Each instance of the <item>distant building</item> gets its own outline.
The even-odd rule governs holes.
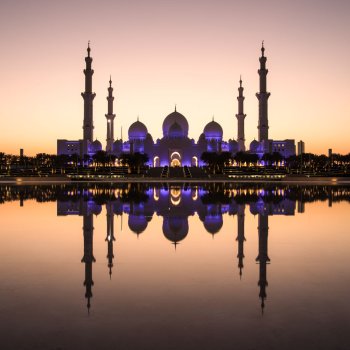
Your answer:
[[[305,143],[301,140],[300,140],[297,145],[298,150],[297,154],[300,155],[304,153],[305,153]]]
[[[112,82],[110,77],[107,97],[108,109],[106,116],[107,121],[106,152],[119,156],[123,153],[144,153],[149,156],[149,166],[202,166],[201,156],[203,152],[229,152],[234,155],[239,151],[246,151],[244,125],[245,118],[242,79],[239,80],[238,96],[237,131],[237,140],[230,139],[226,142],[223,138],[223,130],[220,124],[213,120],[207,123],[197,141],[188,136],[189,124],[185,116],[176,110],[165,117],[162,127],[163,137],[154,141],[145,124],[137,120],[129,127],[127,140],[114,140],[114,121],[113,104],[114,100]],[[82,158],[86,155],[91,156],[102,149],[101,143],[97,140],[93,141],[93,100],[96,94],[92,92],[92,76],[94,72],[91,67],[90,46],[88,46],[87,51],[85,75],[85,90],[82,94],[84,104],[83,140],[67,140],[63,139],[57,140],[57,154],[63,154],[70,155],[77,154]],[[259,101],[258,141],[253,141],[250,145],[250,152],[258,154],[260,158],[266,153],[278,152],[285,158],[295,154],[295,140],[272,140],[268,138],[268,115],[267,102],[270,95],[266,90],[266,76],[268,72],[266,68],[266,58],[264,54],[264,46],[261,47],[262,55],[260,59],[260,68],[258,72],[260,77],[260,91],[256,95]]]

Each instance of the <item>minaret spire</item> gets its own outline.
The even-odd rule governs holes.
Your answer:
[[[267,83],[267,79],[266,79],[268,72],[266,68],[266,63],[267,59],[264,54],[265,51],[264,42],[263,40],[261,50],[261,57],[259,58],[260,64],[260,68],[258,72],[260,79],[260,91],[256,95],[259,101],[259,111],[258,134],[258,140],[259,142],[268,140],[268,128],[269,130],[268,121],[268,100],[270,93],[266,89]]]
[[[89,40],[87,51],[87,57],[85,57],[86,67],[83,72],[85,76],[85,91],[81,94],[84,100],[84,110],[83,133],[83,140],[93,142],[93,128],[94,130],[93,121],[93,101],[96,95],[96,94],[92,92],[92,77],[95,71],[91,67],[93,59],[90,56],[91,47],[90,49],[90,42]]]
[[[258,224],[259,244],[259,253],[256,261],[259,265],[259,278],[258,285],[260,288],[259,296],[261,301],[261,307],[263,313],[265,304],[266,295],[267,297],[266,290],[267,285],[268,287],[267,276],[267,266],[270,262],[268,255],[268,215],[259,214],[258,218],[259,226]]]
[[[243,264],[244,254],[244,248],[245,234],[244,230],[245,212],[245,204],[239,204],[238,206],[237,219],[237,227],[238,229],[236,241],[238,241],[238,254],[237,256],[238,260],[238,264],[240,279],[242,276],[242,270],[244,266]]]
[[[239,93],[238,98],[237,96],[238,104],[238,114],[236,114],[236,116],[238,123],[238,134],[237,138],[239,149],[239,151],[245,151],[245,145],[244,124],[244,120],[246,116],[246,114],[244,114],[244,101],[245,97],[243,96],[243,92],[244,88],[242,86],[242,79],[240,75],[240,79],[239,81],[240,85],[238,89]]]
[[[108,91],[107,102],[108,100],[108,112],[105,116],[107,120],[107,134],[106,143],[107,141],[106,147],[106,151],[110,153],[111,152],[113,151],[114,135],[114,122],[115,114],[113,114],[113,103],[114,99],[113,94],[113,90],[111,76],[110,77]]]
[[[86,208],[84,208],[83,221],[84,246],[84,255],[81,262],[85,264],[85,276],[84,285],[86,289],[85,296],[87,300],[87,307],[89,312],[91,305],[90,301],[92,297],[92,287],[94,284],[92,277],[92,264],[96,261],[93,255],[93,214],[86,212],[89,210]]]
[[[112,202],[107,202],[106,206],[107,216],[107,236],[105,240],[108,244],[107,249],[108,254],[107,255],[109,272],[110,280],[112,275],[113,261],[114,256],[113,249],[113,242],[115,241],[114,232],[114,217],[113,206]]]

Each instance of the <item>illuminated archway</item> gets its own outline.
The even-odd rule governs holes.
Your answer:
[[[177,187],[175,187],[170,190],[171,200],[172,205],[176,206],[180,204],[181,200],[181,188]]]
[[[160,156],[155,156],[153,160],[153,166],[155,167],[159,167],[160,166],[159,157]]]
[[[195,156],[193,156],[192,159],[192,166],[198,167],[198,158]]]
[[[181,156],[179,152],[176,151],[172,153],[170,157],[170,166],[173,167],[180,167],[181,165]]]

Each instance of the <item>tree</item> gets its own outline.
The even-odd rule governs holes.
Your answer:
[[[4,164],[6,167],[6,156],[4,152],[0,152],[0,171],[3,167]]]
[[[94,162],[97,166],[105,166],[108,162],[108,156],[106,151],[100,150],[101,151],[97,151],[92,157],[92,158]]]
[[[264,153],[261,159],[264,163],[264,165],[269,166],[272,164],[273,160],[272,154],[270,153]]]
[[[223,168],[228,165],[229,161],[232,160],[232,156],[230,152],[222,152],[217,155],[217,160],[216,164],[218,171],[223,172]]]
[[[243,163],[249,164],[250,163],[257,163],[258,159],[259,159],[257,155],[256,154],[240,151],[236,153],[233,159],[234,159],[239,166],[240,167],[241,167]]]
[[[273,152],[271,156],[272,163],[274,163],[276,168],[278,166],[278,162],[279,163],[285,158],[278,152]]]
[[[215,170],[217,161],[217,154],[214,152],[203,152],[201,156],[201,160],[206,164],[207,164],[210,172],[215,174]]]
[[[259,156],[257,154],[253,153],[246,153],[245,157],[246,157],[248,165],[249,164],[253,164],[251,165],[256,166],[259,160]]]
[[[61,169],[66,167],[70,159],[71,158],[67,155],[63,154],[56,156],[55,165],[56,167],[61,168]]]
[[[149,159],[148,155],[143,153],[136,152],[132,154],[123,154],[119,157],[121,162],[124,166],[128,166],[131,172],[134,173],[140,174],[141,168],[145,166]]]
[[[91,160],[91,156],[88,154],[84,154],[83,157],[83,165],[89,165],[89,164]]]

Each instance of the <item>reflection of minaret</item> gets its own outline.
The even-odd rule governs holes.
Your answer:
[[[268,216],[266,215],[259,214],[258,219],[259,225],[258,223],[259,245],[259,254],[256,260],[260,265],[259,278],[258,284],[260,287],[260,291],[259,296],[261,300],[262,313],[265,305],[264,301],[266,298],[266,288],[268,284],[267,279],[267,272],[266,267],[270,260],[268,256]]]
[[[245,205],[243,204],[239,204],[238,206],[237,219],[238,224],[237,229],[238,227],[238,232],[236,240],[238,241],[238,253],[237,258],[239,259],[238,262],[239,271],[240,277],[241,279],[242,274],[242,270],[244,266],[243,264],[244,254],[244,244],[245,238],[244,227],[245,213],[244,215],[245,209]]]
[[[238,88],[239,94],[237,98],[238,102],[238,114],[236,114],[236,117],[238,121],[238,133],[237,140],[239,148],[239,151],[245,151],[245,144],[244,125],[244,120],[246,116],[246,114],[244,114],[244,107],[243,105],[245,97],[243,96],[243,92],[244,88],[242,86],[242,81],[240,77],[240,87]]]
[[[113,101],[114,101],[112,84],[111,77],[109,83],[107,102],[108,100],[108,114],[105,115],[107,119],[107,136],[106,143],[107,141],[106,147],[106,151],[108,152],[112,152],[113,150],[114,136],[114,122],[115,114],[113,114]]]
[[[85,78],[85,91],[81,94],[84,100],[84,110],[83,133],[83,140],[93,142],[93,128],[94,130],[93,121],[93,101],[96,94],[92,92],[92,76],[95,70],[91,69],[92,59],[90,56],[90,45],[88,45],[87,52],[89,56],[85,57],[86,67],[84,70]]]
[[[266,68],[266,62],[267,58],[264,55],[265,48],[262,42],[262,47],[261,49],[262,55],[259,59],[260,63],[260,68],[258,72],[260,79],[260,91],[256,95],[259,101],[259,111],[258,134],[258,140],[259,142],[268,140],[268,100],[270,93],[266,91],[266,78],[268,71]]]
[[[92,287],[94,283],[92,279],[92,263],[96,261],[93,255],[93,214],[84,214],[83,219],[83,223],[84,245],[84,255],[81,262],[85,263],[85,279],[84,283],[86,290],[85,296],[87,299],[87,307],[89,312],[90,306],[90,300],[92,296]]]
[[[114,254],[113,253],[113,241],[115,241],[114,232],[114,219],[113,206],[111,202],[106,203],[107,217],[107,235],[106,240],[108,243],[108,252],[107,256],[108,260],[108,265],[110,278],[111,278],[112,272]]]

